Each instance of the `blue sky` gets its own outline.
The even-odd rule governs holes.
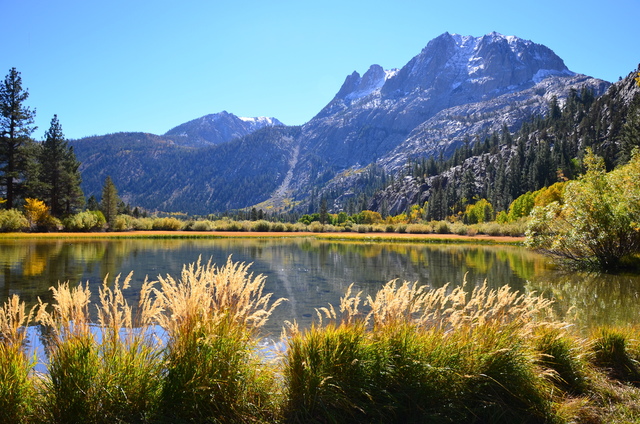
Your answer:
[[[12,66],[17,68],[30,95],[27,105],[37,110],[35,138],[42,139],[53,115],[57,114],[68,139],[124,131],[137,131],[161,134],[186,121],[224,110],[240,116],[273,116],[290,125],[304,124],[332,99],[348,74],[357,71],[362,75],[372,63],[387,69],[402,67],[432,39],[445,32],[481,36],[493,31],[530,40],[553,49],[571,70],[613,82],[635,69],[640,61],[640,0],[578,1],[549,0],[527,1],[421,1],[333,0],[317,2],[293,1],[243,1],[83,0],[0,0],[3,19],[0,28],[0,78],[4,78]]]

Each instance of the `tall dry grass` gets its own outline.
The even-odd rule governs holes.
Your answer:
[[[55,302],[48,309],[48,304],[40,302],[36,319],[45,327],[46,346],[49,362],[47,368],[48,374],[45,380],[45,395],[43,413],[47,415],[48,421],[57,423],[70,422],[96,422],[100,400],[96,382],[98,378],[99,364],[98,350],[91,332],[89,308],[90,300],[90,291],[87,284],[71,288],[68,283],[63,283],[56,287],[51,288]]]
[[[413,283],[390,281],[377,294],[365,297],[350,286],[338,305],[317,309],[318,321],[306,331],[291,323],[285,333],[286,352],[274,361],[259,350],[260,330],[281,301],[264,292],[265,277],[249,273],[249,265],[229,261],[221,267],[199,261],[184,267],[180,276],[143,282],[137,306],[128,305],[125,295],[133,275],[104,280],[94,305],[87,285],[59,284],[53,291],[53,304],[39,303],[35,316],[14,296],[0,310],[0,422],[53,423],[264,422],[305,423],[350,422],[421,423],[479,423],[632,422],[640,411],[638,383],[640,352],[637,329],[601,329],[584,339],[553,317],[551,301],[535,294],[520,294],[508,288],[491,289],[485,284],[471,289],[466,286],[431,289]],[[34,373],[35,358],[25,354],[26,328],[33,321],[41,323],[48,357],[46,374]]]
[[[319,324],[305,332],[292,325],[287,335],[288,347],[283,371],[287,401],[283,414],[289,422],[409,422],[522,422],[541,423],[554,421],[548,369],[539,365],[537,352],[528,341],[528,335],[552,314],[550,301],[540,296],[520,294],[506,287],[491,291],[485,284],[468,292],[465,285],[455,288],[445,287],[433,290],[413,283],[390,281],[375,295],[362,299],[362,293],[352,294],[352,286],[342,299],[338,311],[332,305],[318,310]]]
[[[0,310],[0,422],[17,423],[27,422],[34,410],[36,391],[29,376],[35,364],[35,358],[27,356],[26,349],[26,330],[33,318],[33,309],[27,313],[25,303],[20,301],[18,295],[12,295]]]
[[[199,262],[184,267],[180,279],[176,280],[172,276],[160,277],[154,305],[163,311],[158,317],[158,323],[166,331],[167,343],[164,356],[164,369],[160,399],[162,419],[202,422],[215,418],[219,422],[245,422],[257,417],[264,419],[274,414],[273,395],[275,384],[274,376],[265,362],[265,357],[258,352],[257,333],[283,299],[271,302],[271,294],[263,294],[265,276],[255,276],[248,272],[248,265],[232,262],[231,257],[223,267],[215,267],[210,262],[204,265]]]
[[[154,415],[160,388],[159,379],[161,371],[160,341],[151,333],[158,311],[151,300],[153,284],[146,281],[142,286],[138,308],[139,313],[134,316],[133,309],[124,298],[123,290],[128,289],[132,276],[131,272],[121,283],[118,275],[111,285],[106,277],[99,291],[99,302],[96,306],[97,312],[97,325],[92,324],[90,311],[91,295],[88,285],[71,287],[66,282],[52,289],[55,302],[50,306],[43,303],[39,305],[37,319],[44,326],[49,361],[44,383],[46,388],[43,403],[43,414],[48,422],[64,423],[69,422],[144,422]]]

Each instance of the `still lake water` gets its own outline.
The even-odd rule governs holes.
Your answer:
[[[105,276],[125,275],[133,271],[132,287],[126,291],[130,304],[137,303],[137,293],[146,276],[154,280],[158,275],[179,277],[183,265],[195,262],[200,256],[203,262],[210,260],[221,267],[230,255],[234,261],[251,263],[250,272],[266,275],[265,293],[274,292],[273,299],[283,297],[290,299],[274,312],[266,329],[274,336],[278,335],[284,320],[296,320],[303,326],[309,325],[315,316],[315,309],[331,303],[336,306],[349,285],[353,283],[356,291],[372,295],[386,282],[395,279],[440,287],[447,283],[458,285],[466,278],[469,287],[487,282],[490,287],[497,288],[506,284],[522,292],[534,291],[555,298],[558,313],[585,330],[602,324],[617,325],[633,324],[640,321],[640,276],[568,273],[554,267],[548,259],[520,247],[455,244],[358,242],[324,241],[313,238],[219,238],[215,239],[135,239],[113,240],[96,239],[34,240],[0,240],[0,305],[12,294],[17,294],[30,305],[36,304],[38,296],[45,302],[52,302],[49,287],[60,281],[68,281],[74,284],[89,281],[95,303],[98,299],[98,288]]]

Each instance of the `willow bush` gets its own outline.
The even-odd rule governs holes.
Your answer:
[[[608,270],[615,270],[628,261],[634,260],[634,256],[640,253],[640,176],[640,151],[636,150],[629,163],[609,173],[605,173],[604,160],[589,152],[585,158],[586,173],[575,181],[568,182],[564,190],[563,203],[553,202],[545,207],[537,207],[533,209],[531,222],[526,233],[528,246],[542,251],[576,266]]]

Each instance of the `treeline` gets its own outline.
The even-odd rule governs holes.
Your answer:
[[[81,179],[79,170],[80,164],[64,135],[58,117],[54,115],[41,143],[30,138],[36,128],[33,124],[36,112],[24,104],[30,95],[22,86],[21,73],[13,67],[0,85],[0,202],[8,210],[26,205],[36,209],[36,200],[43,202],[48,209],[50,216],[58,218],[72,214],[84,207],[84,196],[80,187]]]

